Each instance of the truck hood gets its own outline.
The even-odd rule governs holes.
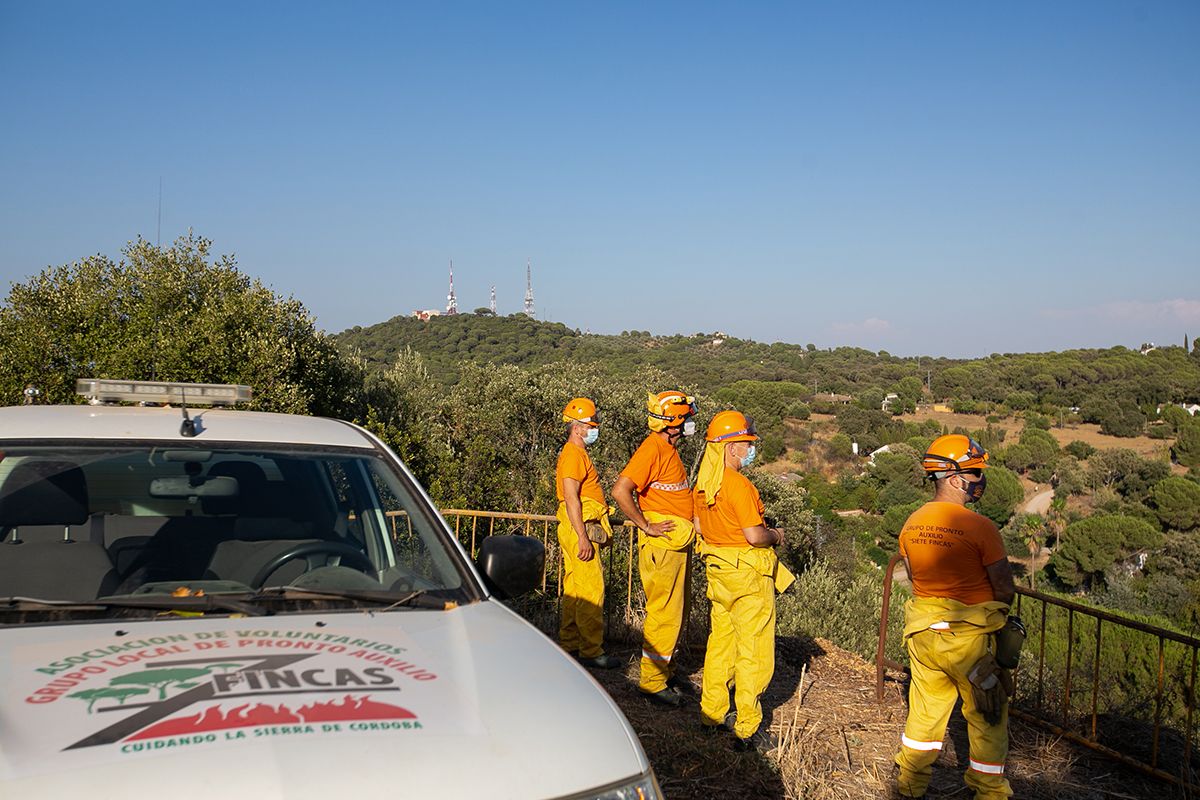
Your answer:
[[[632,729],[614,703],[589,675],[546,638],[497,601],[486,601],[447,610],[344,611],[262,617],[93,622],[0,628],[0,797],[53,798],[82,795],[94,800],[148,796],[183,798],[329,798],[363,790],[364,796],[557,798],[644,774],[650,767]]]

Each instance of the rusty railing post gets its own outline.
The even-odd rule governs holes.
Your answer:
[[[902,559],[901,555],[897,553],[889,561],[885,571],[877,650],[875,662],[876,670],[876,696],[877,702],[882,702],[885,677],[886,662],[885,655],[890,613],[890,603],[894,571],[895,567]]]

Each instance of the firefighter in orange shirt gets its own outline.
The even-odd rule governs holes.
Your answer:
[[[772,736],[760,729],[763,716],[760,699],[774,672],[775,592],[785,590],[795,578],[779,561],[772,547],[785,543],[784,530],[766,526],[763,515],[764,507],[756,487],[740,472],[755,459],[757,437],[753,420],[733,410],[716,413],[707,429],[705,450],[696,483],[694,498],[698,534],[702,537],[708,592],[711,604],[711,629],[707,644],[702,683],[701,724],[713,731],[723,723],[730,706],[729,689],[733,686],[736,716],[733,728],[737,748],[768,752],[776,746]]]
[[[604,588],[602,567],[598,555],[598,545],[589,538],[588,529],[604,531],[600,538],[611,539],[611,530],[607,507],[597,474],[586,448],[595,442],[599,434],[599,415],[595,403],[586,397],[571,399],[561,417],[567,425],[568,438],[561,451],[556,468],[557,516],[558,522],[557,535],[561,550],[564,575],[559,636],[561,646],[586,666],[605,669],[617,668],[621,662],[603,652],[603,618]]]
[[[923,469],[936,484],[935,497],[907,518],[900,535],[900,551],[912,582],[913,598],[906,603],[904,635],[911,666],[909,709],[900,751],[897,755],[899,793],[905,797],[922,797],[926,792],[952,710],[959,697],[968,727],[970,751],[965,780],[978,799],[1005,798],[1013,794],[1004,773],[1007,750],[1007,697],[1011,692],[1011,678],[999,663],[1016,657],[1016,653],[999,654],[996,633],[1013,625],[1005,622],[1015,591],[1012,573],[997,527],[990,519],[965,508],[984,494],[988,455],[973,439],[956,433],[936,438],[923,458]]]
[[[695,694],[691,684],[674,676],[671,662],[682,626],[686,595],[688,558],[694,536],[692,496],[685,469],[676,447],[694,430],[695,399],[677,390],[647,395],[648,425],[651,431],[620,474],[613,490],[614,500],[625,516],[639,528],[638,566],[646,598],[639,689],[649,700],[675,708],[683,703],[682,694]]]

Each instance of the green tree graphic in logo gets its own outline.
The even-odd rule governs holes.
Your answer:
[[[165,700],[167,695],[167,689],[173,686],[177,688],[193,688],[196,684],[189,682],[194,679],[203,677],[209,674],[210,668],[191,668],[181,667],[173,668],[152,669],[120,676],[110,681],[110,686],[148,686],[158,689],[158,700]]]
[[[241,662],[220,662],[201,667],[185,667],[150,669],[117,677],[110,680],[108,687],[83,690],[66,695],[88,702],[88,713],[92,713],[96,701],[103,699],[115,699],[121,706],[130,697],[146,694],[153,688],[158,690],[158,700],[165,700],[169,688],[187,689],[197,686],[194,680],[208,675],[214,670],[218,669],[225,673],[243,666]]]
[[[67,696],[85,700],[88,704],[87,710],[89,714],[93,712],[93,708],[96,701],[102,699],[116,699],[121,706],[130,697],[149,693],[150,689],[133,686],[125,687],[111,687],[90,689],[73,693]]]

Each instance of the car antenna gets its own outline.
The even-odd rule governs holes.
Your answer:
[[[186,389],[180,386],[181,402],[181,406],[183,417],[180,428],[180,435],[186,437],[195,437],[197,432],[196,429],[195,420],[189,417],[188,410],[186,404]]]

